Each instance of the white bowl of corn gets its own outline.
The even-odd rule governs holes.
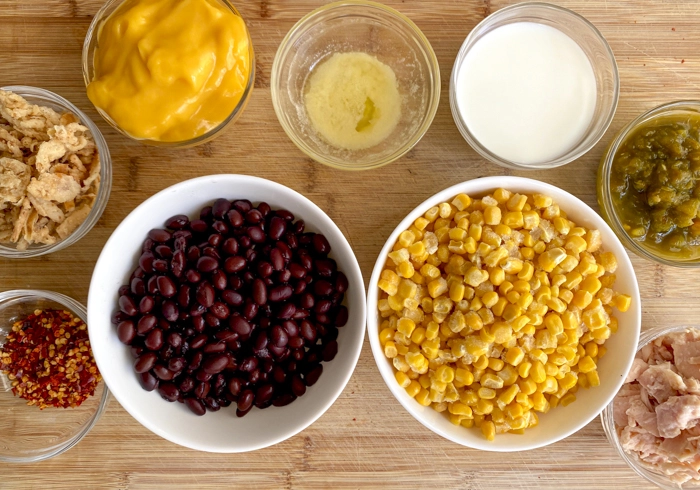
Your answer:
[[[625,249],[610,228],[594,210],[567,192],[539,181],[517,177],[490,177],[464,182],[441,191],[415,208],[393,231],[379,255],[370,280],[368,296],[368,335],[375,360],[388,388],[409,413],[430,430],[461,445],[479,449],[505,452],[539,448],[569,436],[593,420],[616,395],[633,361],[641,327],[640,295],[635,274]]]

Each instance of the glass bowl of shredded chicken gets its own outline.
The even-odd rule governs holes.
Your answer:
[[[636,473],[664,489],[700,489],[700,326],[673,326],[655,328],[642,333],[637,354],[625,382],[613,401],[601,414],[602,424],[609,442]]]
[[[0,256],[12,258],[34,257],[60,250],[74,243],[87,234],[100,218],[108,201],[111,187],[111,159],[105,140],[96,125],[77,107],[62,97],[45,89],[23,86],[0,87]]]

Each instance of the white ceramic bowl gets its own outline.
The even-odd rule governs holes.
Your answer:
[[[394,396],[415,419],[434,432],[456,443],[477,449],[506,452],[534,449],[556,442],[576,432],[596,417],[613,398],[621,386],[634,358],[641,325],[640,296],[636,277],[627,253],[614,233],[600,216],[581,200],[558,188],[532,179],[499,176],[476,179],[458,184],[439,192],[418,206],[400,223],[389,237],[381,251],[370,278],[367,304],[368,318],[368,334],[373,354],[381,375]],[[442,202],[449,202],[458,193],[465,193],[473,197],[481,197],[498,188],[503,188],[520,193],[541,193],[552,197],[574,222],[580,225],[600,230],[603,238],[603,248],[614,253],[618,260],[617,278],[615,289],[630,295],[632,299],[632,305],[626,313],[615,312],[619,322],[619,330],[605,343],[609,353],[600,360],[598,368],[602,385],[592,389],[578,391],[576,401],[566,407],[558,407],[539,417],[539,426],[525,430],[525,435],[499,434],[493,442],[486,441],[479,430],[459,427],[452,424],[445,415],[430,408],[421,406],[400,387],[394,378],[394,369],[390,361],[385,357],[378,338],[378,317],[377,312],[378,290],[377,283],[388,254],[402,231],[406,229],[430,208]]]
[[[224,453],[245,452],[269,446],[291,437],[310,425],[330,407],[345,387],[353,372],[362,347],[366,317],[364,283],[358,263],[350,246],[340,230],[321,209],[305,197],[286,187],[271,181],[245,175],[212,175],[185,181],[159,192],[132,211],[116,229],[104,247],[93,272],[88,301],[88,328],[94,355],[104,379],[114,396],[129,413],[147,428],[167,440],[197,450]],[[324,370],[318,382],[307,390],[306,394],[286,407],[272,407],[262,410],[254,409],[243,418],[236,418],[234,405],[200,417],[195,416],[182,404],[163,401],[156,391],[147,392],[142,389],[133,370],[133,361],[129,348],[120,342],[110,318],[117,304],[119,286],[126,283],[137,263],[143,241],[150,229],[163,227],[165,219],[177,214],[197,215],[201,208],[221,197],[232,199],[248,199],[254,202],[266,201],[274,208],[284,208],[306,222],[307,230],[324,233],[332,248],[331,256],[348,278],[349,286],[345,299],[349,312],[348,324],[340,329],[338,354],[333,361],[324,364]]]

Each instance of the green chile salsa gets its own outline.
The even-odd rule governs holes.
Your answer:
[[[617,150],[613,160],[610,178],[610,187],[615,211],[628,235],[654,254],[674,260],[688,261],[700,259],[700,114],[686,111],[657,117],[643,123],[631,132]]]

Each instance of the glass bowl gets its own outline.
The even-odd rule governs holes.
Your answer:
[[[627,453],[622,448],[614,419],[613,408],[613,402],[611,402],[600,415],[601,421],[606,436],[609,442],[624,461],[639,475],[663,489],[668,490],[691,489],[700,489],[700,481],[690,481],[685,483],[681,486],[670,481],[669,477],[642,464],[637,457]],[[682,331],[689,328],[700,329],[699,325],[682,325],[678,326],[657,327],[645,331],[641,334],[637,351],[641,350],[645,346],[654,340],[665,335],[675,332]]]
[[[11,390],[10,380],[0,370],[0,461],[11,462],[36,462],[53,457],[66,451],[75,445],[91,430],[106,408],[109,392],[103,381],[98,385],[94,395],[83,402],[79,407],[66,409],[56,408],[48,408],[41,410],[34,406],[27,406],[25,400],[14,395]],[[0,345],[4,342],[14,320],[19,317],[33,313],[35,309],[54,308],[67,310],[87,323],[87,312],[85,307],[71,298],[55,292],[38,290],[14,290],[0,293]]]
[[[129,138],[149,145],[176,148],[188,148],[205,143],[220,135],[223,129],[238,120],[246,107],[253,89],[255,77],[255,58],[253,46],[249,30],[246,29],[249,43],[250,73],[241,99],[228,117],[217,126],[204,134],[188,140],[171,142],[158,141],[149,139],[136,138],[121,129],[111,117],[102,109],[95,107],[97,111],[105,121],[122,134]],[[82,55],[82,69],[84,82],[87,87],[94,77],[94,57],[95,51],[98,46],[98,37],[101,26],[107,19],[125,0],[107,0],[94,17],[89,27],[83,44]],[[232,11],[236,16],[243,17],[229,0],[216,0]]]
[[[602,215],[626,247],[641,257],[662,264],[682,268],[700,268],[700,259],[688,260],[678,260],[668,256],[663,256],[653,249],[645,247],[644,242],[633,239],[624,228],[623,224],[617,215],[612,199],[610,184],[610,177],[613,161],[620,145],[624,142],[628,135],[641,125],[655,118],[682,113],[700,113],[700,101],[678,101],[661,105],[639,116],[624,127],[612,142],[603,156],[597,173],[597,196]]]
[[[101,164],[100,175],[101,180],[99,190],[93,208],[83,223],[70,235],[65,239],[59,241],[52,245],[31,244],[27,250],[21,251],[9,246],[0,244],[0,256],[10,258],[23,258],[36,257],[61,250],[77,242],[91,230],[100,218],[108,202],[112,184],[112,162],[108,147],[102,134],[98,128],[89,117],[69,101],[54,93],[41,88],[26,86],[5,86],[0,89],[13,92],[21,96],[31,103],[49,107],[60,113],[65,112],[71,112],[90,130],[98,150]]]
[[[360,0],[348,0],[328,4],[313,11],[301,19],[289,32],[282,42],[276,54],[271,72],[271,89],[274,108],[283,129],[300,150],[316,161],[339,169],[356,170],[376,168],[400,158],[418,143],[432,123],[439,103],[440,89],[440,75],[438,61],[428,40],[414,23],[398,11],[377,3]],[[366,52],[390,67],[396,75],[402,100],[401,117],[395,130],[379,144],[364,150],[344,150],[331,146],[317,134],[308,118],[303,99],[307,79],[317,65],[337,52]]]
[[[564,165],[579,158],[591,149],[601,138],[611,123],[617,106],[619,94],[619,75],[614,55],[607,42],[600,32],[586,19],[573,11],[551,4],[535,2],[525,2],[501,9],[480,22],[470,33],[465,40],[455,60],[450,82],[450,104],[454,120],[461,134],[473,149],[483,157],[503,167],[514,169],[548,169]],[[544,162],[524,164],[502,158],[486,148],[475,136],[460,113],[456,91],[461,66],[471,49],[481,38],[498,27],[519,22],[531,22],[553,27],[567,35],[578,44],[590,61],[596,81],[597,95],[596,105],[592,119],[584,135],[573,148],[557,158]]]

